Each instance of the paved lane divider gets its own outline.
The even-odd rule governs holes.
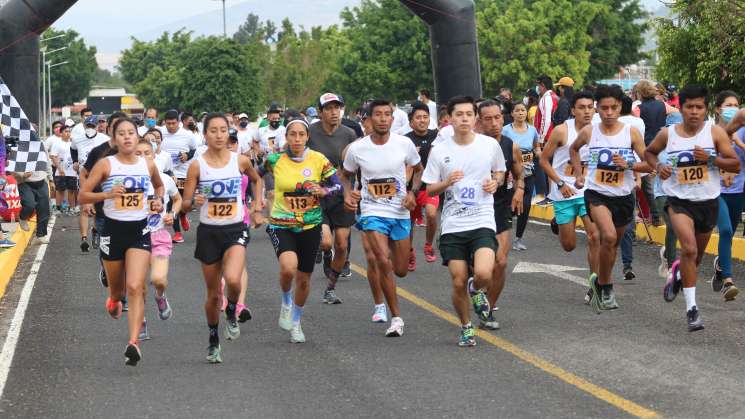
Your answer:
[[[477,329],[476,333],[479,338],[550,375],[555,377],[590,395],[615,407],[637,418],[661,418],[660,414],[624,398],[604,388],[596,385],[546,360],[519,347],[504,339],[487,332]],[[397,287],[398,296],[442,319],[458,327],[462,326],[455,316],[402,288]],[[351,269],[365,278],[367,278],[365,269],[355,264],[351,264]]]
[[[30,298],[41,265],[48,246],[47,244],[41,244],[38,249],[30,271],[23,288],[3,346],[0,355],[0,399],[2,399],[5,386],[13,359]],[[56,218],[53,216],[48,225],[48,238],[51,239],[52,234]]]

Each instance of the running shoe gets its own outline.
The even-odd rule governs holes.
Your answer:
[[[335,290],[333,289],[326,289],[323,296],[323,302],[330,305],[335,304],[341,304],[342,300],[335,294]]]
[[[75,216],[79,216],[81,212],[79,206],[77,206],[71,209],[71,215]]]
[[[231,340],[237,340],[240,335],[240,327],[235,319],[226,318],[226,324],[225,329],[226,339],[230,341]]]
[[[82,253],[89,253],[90,248],[90,244],[88,242],[87,237],[83,237],[81,240],[80,248]]]
[[[124,296],[121,301],[122,303],[122,311],[124,312],[128,312],[128,301],[126,296]]]
[[[474,327],[470,326],[468,327],[462,327],[460,334],[460,339],[457,346],[464,347],[471,347],[476,346],[475,333]]]
[[[679,269],[680,261],[676,260],[671,267],[669,275],[663,288],[663,297],[665,301],[670,302],[674,301],[680,291],[682,287],[682,282],[680,277],[680,273]]]
[[[291,330],[293,325],[291,317],[292,311],[292,306],[282,304],[281,307],[280,314],[278,322],[280,329],[287,331]]]
[[[372,316],[372,322],[375,323],[386,323],[388,320],[387,309],[385,305],[386,304],[383,304],[379,306],[376,306],[374,310],[374,314]]]
[[[687,314],[688,332],[692,332],[704,329],[704,325],[699,312],[696,306],[694,306],[689,310],[688,309]]]
[[[536,203],[536,205],[541,206],[545,206],[552,205],[553,201],[550,198],[546,197],[546,198]]]
[[[622,271],[624,278],[624,280],[629,281],[635,279],[635,274],[633,270],[632,266],[628,265],[630,266],[625,266]]]
[[[513,250],[523,251],[528,249],[527,247],[522,240],[522,238],[515,238],[513,241]]]
[[[112,318],[118,320],[122,315],[122,302],[118,300],[115,304],[109,296],[106,301],[106,309]]]
[[[36,236],[34,240],[36,244],[40,245],[45,244],[49,244],[50,242],[49,237],[45,235],[46,236]]]
[[[240,323],[244,323],[247,321],[252,319],[252,314],[249,308],[247,307],[243,304],[239,304],[237,305],[238,321]]]
[[[306,339],[301,327],[300,322],[296,322],[298,323],[294,323],[290,331],[290,342],[293,343],[305,343]]]
[[[391,326],[386,330],[385,337],[402,337],[404,330],[404,324],[403,320],[399,317],[393,317],[391,320]]]
[[[557,222],[556,223],[556,218],[552,218],[551,222],[550,223],[550,227],[551,231],[554,235],[558,235],[559,233],[559,226]]]
[[[175,232],[172,239],[173,243],[184,243],[184,238],[182,233],[180,232]]]
[[[486,321],[479,319],[480,323],[479,327],[482,329],[491,330],[498,330],[500,327],[499,323],[495,320],[495,314],[494,310],[491,310],[488,317]]]
[[[6,238],[2,238],[1,240],[0,238],[0,248],[6,248],[4,249],[11,248],[12,248],[16,246],[16,243]]]
[[[601,314],[600,301],[600,293],[599,286],[597,282],[597,274],[592,273],[588,279],[590,289],[587,294],[590,294],[590,299],[589,304],[594,310],[597,314]]]
[[[149,330],[147,325],[147,321],[148,320],[144,319],[138,336],[138,341],[141,341],[150,340],[151,338],[149,334]]]
[[[346,278],[351,277],[352,273],[350,263],[348,260],[345,263],[341,273],[340,272],[340,277],[344,277]]]
[[[416,257],[415,253],[413,249],[411,249],[410,252],[409,256],[408,269],[409,272],[414,272],[416,269]]]
[[[491,312],[490,308],[489,303],[484,292],[480,290],[476,290],[475,292],[471,292],[473,281],[472,276],[467,283],[467,289],[469,293],[475,312],[480,320],[487,321]]]
[[[711,281],[712,290],[715,292],[721,292],[724,285],[722,271],[719,265],[719,256],[715,256],[713,264],[714,268],[714,274]]]
[[[662,246],[659,251],[660,260],[660,264],[658,266],[658,275],[663,278],[667,278],[668,270],[667,261],[664,254],[666,250],[665,246]]]
[[[435,262],[437,259],[433,247],[431,243],[425,243],[423,251],[425,256],[425,260],[429,263]]]
[[[106,288],[108,287],[108,283],[106,273],[103,267],[102,266],[99,270],[99,273],[98,277],[99,281],[102,286],[102,287]]]
[[[584,299],[584,303],[587,305],[589,305],[592,297],[594,293],[592,288],[589,288],[586,293]]]
[[[602,290],[601,293],[600,303],[599,305],[601,310],[609,310],[618,309],[619,306],[616,300],[615,294],[613,289],[606,290],[608,291]]]
[[[208,348],[208,354],[206,358],[208,362],[209,363],[213,364],[222,363],[221,350],[221,348],[219,344],[217,345],[210,345]]]
[[[22,230],[27,232],[30,231],[30,227],[27,221],[28,220],[20,219],[19,222],[19,226]]]
[[[179,217],[180,223],[184,231],[189,231],[190,229],[190,223],[187,214],[183,213],[181,213]]]
[[[739,289],[731,282],[727,282],[722,286],[721,292],[723,297],[726,302],[735,300],[736,297],[739,293]]]
[[[138,362],[142,359],[141,351],[137,343],[135,341],[134,343],[130,342],[127,346],[125,352],[125,364],[129,366],[136,366]]]
[[[163,297],[158,297],[156,293],[155,298],[157,307],[159,312],[159,316],[161,320],[167,320],[171,318],[172,314],[172,310],[168,301],[167,297],[164,292]]]

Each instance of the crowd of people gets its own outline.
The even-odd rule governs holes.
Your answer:
[[[98,278],[109,291],[105,309],[116,320],[127,310],[129,340],[125,353],[127,365],[136,365],[142,357],[139,343],[150,338],[144,313],[148,274],[161,320],[169,319],[173,311],[167,297],[169,257],[191,227],[190,212],[198,211],[194,257],[200,262],[206,288],[205,315],[209,333],[208,362],[222,363],[219,323],[222,311],[225,317],[224,338],[232,341],[240,337],[240,324],[253,317],[246,303],[249,267],[245,256],[252,229],[265,228],[279,263],[280,303],[278,325],[294,344],[306,341],[301,322],[315,265],[320,264],[327,282],[321,300],[328,304],[343,304],[336,289],[339,278],[350,275],[351,228],[359,230],[373,303],[371,322],[388,324],[384,336],[402,337],[405,327],[395,282],[418,268],[413,225],[426,226],[422,253],[427,264],[440,260],[452,277],[452,302],[461,324],[458,346],[476,345],[471,306],[482,329],[499,330],[496,307],[505,284],[509,250],[527,251],[525,236],[531,204],[552,205],[555,217],[551,227],[565,253],[576,250],[578,219],[586,232],[588,279],[585,300],[597,313],[620,308],[612,286],[617,249],[621,246],[624,280],[634,279],[631,251],[635,221],[649,209],[650,223],[668,226],[658,272],[665,280],[663,299],[672,301],[683,291],[689,332],[705,327],[696,302],[696,283],[702,256],[715,226],[719,231],[719,250],[712,287],[730,302],[739,292],[732,279],[732,238],[744,208],[745,115],[736,92],[720,92],[711,104],[709,90],[693,84],[678,91],[641,80],[628,95],[618,86],[598,85],[575,91],[573,79],[564,76],[555,84],[544,75],[522,101],[514,101],[508,88],[492,99],[458,96],[439,107],[425,89],[407,110],[383,99],[370,100],[346,118],[344,97],[334,93],[321,94],[317,105],[298,112],[273,104],[255,127],[246,113],[211,112],[196,116],[186,111],[149,109],[137,120],[119,111],[103,119],[84,108],[80,123],[57,121],[45,145],[53,166],[52,204],[48,200],[45,172],[17,174],[22,201],[21,228],[29,229],[28,219],[36,213],[38,241],[45,242],[48,214],[79,217],[82,253],[97,248],[101,265]]]

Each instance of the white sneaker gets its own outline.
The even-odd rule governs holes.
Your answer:
[[[384,303],[383,305],[377,306],[376,306],[374,310],[374,314],[372,316],[372,322],[377,323],[384,323],[388,322],[387,309]]]
[[[666,249],[664,245],[659,249],[660,263],[658,267],[658,275],[663,278],[666,279],[669,273],[668,270],[667,266],[667,262],[664,254]]]
[[[388,337],[402,337],[404,330],[404,324],[403,320],[399,317],[393,317],[391,320],[391,326],[387,330],[385,336]]]
[[[286,331],[290,331],[293,327],[292,319],[291,318],[292,306],[282,304],[279,317],[278,324],[281,329]]]
[[[296,322],[298,323],[294,323],[290,331],[290,342],[293,343],[305,343],[306,339],[301,327],[300,322]]]
[[[49,240],[48,236],[40,236],[42,237],[37,237],[34,239],[36,244],[49,244]]]

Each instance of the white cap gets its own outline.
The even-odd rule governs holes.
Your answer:
[[[249,119],[248,115],[245,113],[241,113],[238,117],[238,119]]]
[[[344,104],[344,100],[339,96],[333,93],[325,93],[320,97],[319,102],[319,106],[321,109],[327,104],[333,102],[338,102],[343,108]]]
[[[70,120],[69,118],[65,120],[64,125],[64,126],[68,127],[72,127],[75,126],[75,122],[71,119]]]

